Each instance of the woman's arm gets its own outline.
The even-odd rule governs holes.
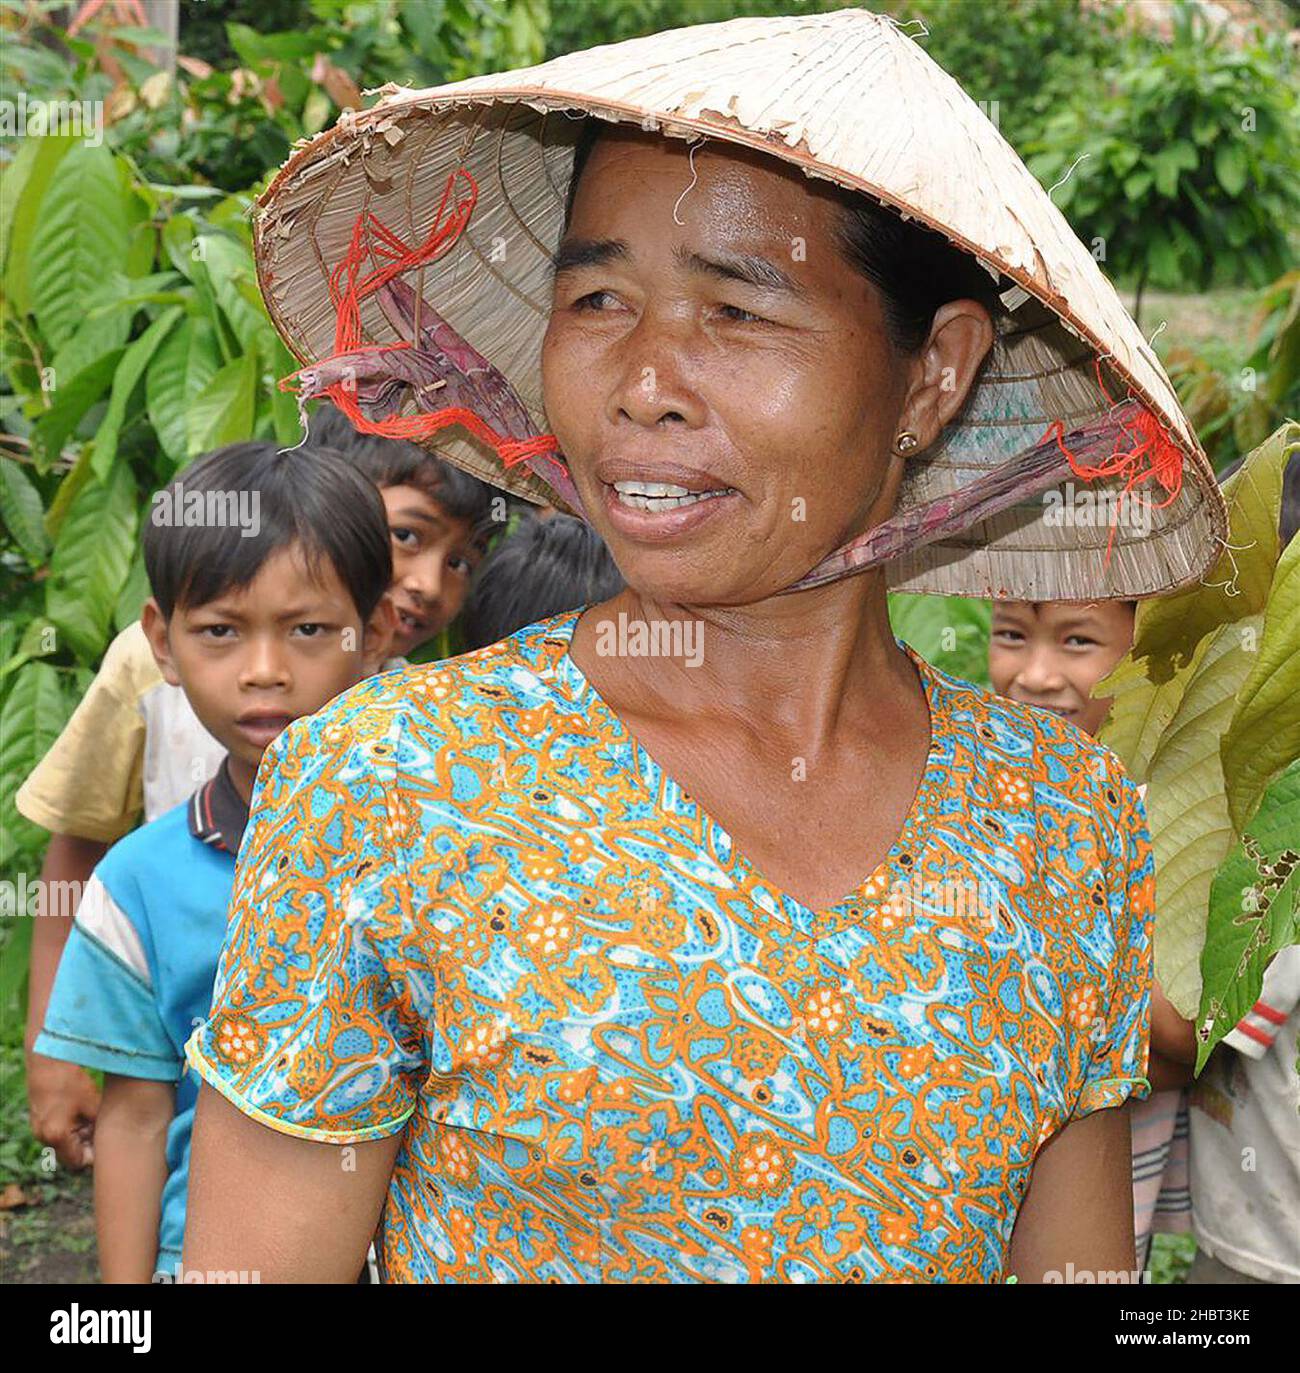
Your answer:
[[[256,1272],[262,1282],[354,1283],[364,1265],[367,1248],[378,1225],[403,1132],[354,1145],[320,1143],[281,1133],[246,1116],[206,1083],[201,1086],[193,1134],[183,1264],[186,1273]]]
[[[1072,1263],[1074,1273],[1087,1272],[1094,1283],[1102,1272],[1130,1274],[1136,1269],[1130,1121],[1123,1109],[1101,1108],[1066,1125],[1038,1154],[1010,1243],[1009,1267],[1021,1282],[1042,1283],[1049,1272],[1056,1272],[1053,1281],[1067,1282],[1067,1265]]]
[[[101,1272],[104,1283],[150,1283],[157,1263],[162,1192],[167,1178],[166,1136],[175,1112],[175,1084],[107,1074],[96,1129],[96,1155],[94,1165],[94,1202]]]

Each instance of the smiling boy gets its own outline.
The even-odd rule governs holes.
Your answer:
[[[35,1052],[105,1072],[105,1088],[95,1133],[95,1209],[102,1275],[105,1281],[146,1281],[179,1265],[188,1178],[189,1140],[197,1089],[193,1075],[183,1076],[183,1043],[208,1012],[235,867],[257,770],[267,745],[293,720],[316,711],[377,667],[391,646],[392,610],[384,594],[392,572],[383,504],[371,483],[338,455],[321,449],[278,453],[270,443],[239,443],[210,453],[184,473],[187,491],[257,494],[261,529],[248,539],[235,527],[148,525],[143,540],[151,592],[142,624],[164,679],[182,688],[198,720],[227,751],[218,772],[187,801],[123,839],[109,851],[88,882],[57,976]]]

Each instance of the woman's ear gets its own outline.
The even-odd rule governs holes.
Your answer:
[[[962,408],[980,369],[994,342],[994,329],[988,310],[976,300],[959,299],[945,303],[935,312],[929,337],[922,351],[922,371],[905,405],[899,428],[916,432],[920,441],[915,451],[919,455],[932,445],[944,427]]]
[[[363,660],[363,675],[368,676],[381,670],[385,661],[391,656],[391,651],[399,629],[397,611],[389,593],[385,592],[376,605],[363,630],[362,656]]]
[[[151,597],[146,600],[141,613],[141,626],[151,649],[156,664],[165,681],[174,686],[182,686],[181,680],[175,668],[169,644],[168,624],[156,599]]]

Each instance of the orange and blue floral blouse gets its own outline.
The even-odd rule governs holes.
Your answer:
[[[1038,1149],[1070,1120],[1146,1093],[1154,870],[1140,797],[1114,755],[1069,724],[947,676],[907,649],[927,692],[933,737],[923,779],[896,844],[851,898],[816,912],[773,887],[628,733],[567,654],[577,610],[463,657],[371,678],[289,729],[267,750],[254,796],[210,1018],[187,1045],[191,1066],[241,1110],[279,1132],[341,1144],[403,1132],[378,1239],[387,1282],[998,1281],[1006,1276],[1009,1239]]]

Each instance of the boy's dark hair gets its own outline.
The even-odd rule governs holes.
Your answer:
[[[414,487],[439,504],[450,517],[467,522],[471,529],[471,539],[484,550],[491,534],[505,527],[492,519],[492,501],[494,488],[413,443],[360,433],[337,407],[325,401],[309,419],[309,441],[340,451],[379,488],[406,485]]]
[[[376,487],[340,454],[317,445],[282,451],[270,442],[249,441],[232,444],[203,455],[154,496],[143,532],[144,559],[152,593],[168,620],[177,606],[198,606],[251,583],[269,557],[282,549],[298,545],[310,569],[326,559],[347,589],[363,621],[367,620],[392,581],[391,543],[383,504]],[[249,536],[230,521],[186,524],[181,515],[196,494],[205,499],[201,509],[233,511],[242,492],[246,503],[256,498],[257,534]]]
[[[466,648],[473,649],[494,643],[526,625],[558,613],[610,598],[623,588],[624,582],[603,540],[589,525],[573,517],[557,513],[545,519],[527,513],[511,535],[497,545],[481,565],[463,613],[462,624]]]

